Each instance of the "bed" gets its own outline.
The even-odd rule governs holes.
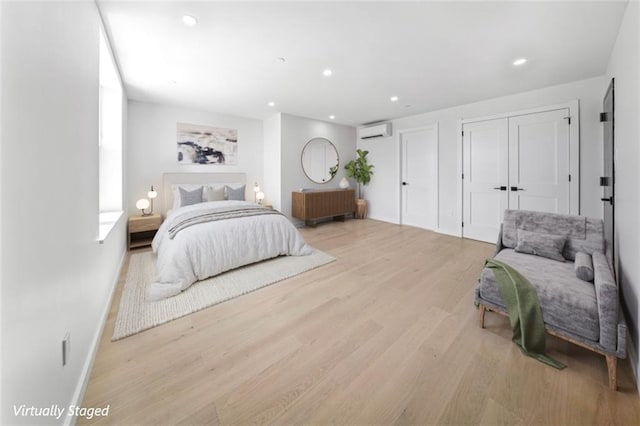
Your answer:
[[[301,256],[311,254],[312,250],[289,220],[277,211],[245,200],[247,192],[245,175],[240,173],[179,173],[163,175],[163,214],[165,218],[152,243],[152,248],[157,257],[156,278],[147,291],[147,300],[158,300],[176,295],[198,281],[242,266],[283,255]]]

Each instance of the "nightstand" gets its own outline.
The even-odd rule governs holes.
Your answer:
[[[162,221],[160,214],[153,214],[146,216],[131,216],[128,220],[128,249],[147,246],[151,245],[152,240],[160,226]]]
[[[263,203],[259,205],[261,205],[261,206],[266,208],[273,209],[273,205],[269,203]]]

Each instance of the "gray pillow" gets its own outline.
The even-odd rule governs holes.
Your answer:
[[[191,191],[188,191],[182,188],[179,188],[180,194],[180,206],[186,206],[201,203],[203,202],[202,194],[203,190],[203,186],[199,188]]]
[[[225,188],[223,187],[218,188],[206,187],[206,200],[209,201],[221,201],[225,200]]]
[[[583,252],[577,252],[575,258],[575,263],[574,267],[577,279],[578,278],[585,281],[592,282],[594,278],[594,272],[593,263],[591,255]]]
[[[227,199],[230,200],[236,200],[245,201],[245,185],[240,186],[242,187],[236,188],[234,189],[227,185],[226,187],[227,195]]]
[[[566,239],[566,237],[528,231],[517,229],[517,244],[515,248],[516,252],[531,254],[552,259],[557,261],[564,262],[565,260],[562,254]]]

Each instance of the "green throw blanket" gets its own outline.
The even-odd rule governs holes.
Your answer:
[[[499,290],[508,312],[513,333],[512,341],[519,346],[524,354],[558,369],[566,368],[564,365],[546,354],[545,329],[542,313],[535,289],[526,278],[509,265],[493,259],[487,259],[484,266],[492,269],[494,273]]]

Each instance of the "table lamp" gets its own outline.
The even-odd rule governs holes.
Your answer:
[[[140,198],[136,203],[136,207],[141,210],[142,214],[142,216],[147,216],[151,214],[146,212],[145,213],[145,209],[149,208],[150,204],[149,200],[145,198]]]
[[[152,184],[150,190],[147,194],[147,196],[150,201],[150,213],[148,214],[153,214],[153,202],[154,198],[156,198],[158,194],[154,189]]]

